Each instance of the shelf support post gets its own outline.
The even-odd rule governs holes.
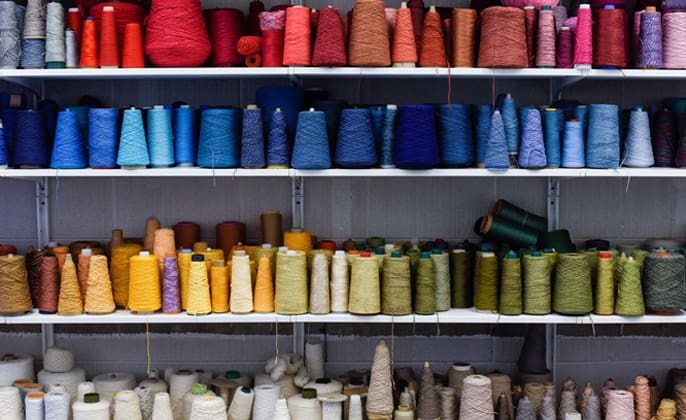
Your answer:
[[[49,212],[49,199],[48,178],[44,177],[36,181],[36,221],[37,243],[38,249],[46,246],[50,239]]]
[[[54,324],[41,324],[42,354],[45,354],[46,350],[50,347],[54,346],[55,342],[54,331]]]
[[[304,179],[300,176],[292,177],[292,228],[296,229],[300,229],[304,228]]]
[[[305,323],[303,322],[297,321],[292,324],[292,352],[300,355],[304,357],[305,353]]]
[[[546,206],[547,210],[548,228],[550,231],[558,229],[559,225],[559,206],[560,182],[558,178],[553,177],[549,177],[547,181],[547,199]],[[557,334],[557,329],[555,324],[546,324],[546,361],[547,365],[551,370],[554,382],[556,378],[556,356]]]

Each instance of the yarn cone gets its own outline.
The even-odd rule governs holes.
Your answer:
[[[319,19],[312,60],[312,66],[325,66],[340,67],[345,66],[347,62],[345,50],[345,43],[342,25],[341,24],[339,9],[330,6],[320,11]]]
[[[498,411],[497,416],[497,420],[513,420],[510,414],[510,404],[508,396],[502,393],[498,398],[497,411]]]
[[[601,410],[600,399],[595,393],[588,396],[586,401],[586,405],[584,411],[584,420],[601,420]]]
[[[258,260],[257,276],[254,294],[254,312],[263,313],[269,313],[274,312],[274,288],[272,280],[270,261],[268,257],[263,257]]]
[[[588,397],[594,394],[595,394],[595,392],[591,383],[587,382],[582,392],[580,403],[580,412],[585,414]]]
[[[422,374],[419,390],[419,397],[417,413],[417,418],[426,420],[435,419],[439,419],[441,416],[441,410],[435,385],[433,374],[429,362],[425,362]]]
[[[448,65],[446,56],[444,39],[440,16],[433,7],[431,11],[427,12],[424,18],[424,24],[423,28],[420,52],[419,63],[420,67],[444,67]]]
[[[393,33],[393,39],[392,60],[393,64],[401,64],[414,66],[418,59],[413,27],[412,24],[412,17],[410,9],[406,7],[401,7],[397,12],[396,16],[395,29]]]
[[[556,420],[555,408],[553,400],[551,396],[546,394],[543,399],[540,417],[540,420]]]
[[[519,401],[517,409],[516,420],[536,420],[536,417],[534,403],[529,398],[525,396]]]
[[[107,256],[99,255],[90,256],[87,285],[85,299],[85,311],[94,314],[105,314],[113,312],[115,308],[112,291],[112,287],[108,270]]]
[[[370,382],[366,406],[367,415],[370,420],[381,420],[386,419],[390,420],[393,414],[392,374],[390,366],[390,352],[384,339],[380,339],[376,347],[371,372]]]
[[[58,304],[58,315],[77,315],[83,313],[83,307],[78,279],[76,271],[76,267],[73,261],[71,254],[67,254],[62,270],[60,289]]]
[[[146,55],[153,65],[164,67],[196,67],[201,65],[209,58],[211,51],[211,45],[204,21],[200,0],[152,0],[151,9],[146,21],[145,50]]]
[[[152,413],[152,420],[167,420],[175,418],[172,413],[170,398],[169,394],[165,392],[155,394]]]

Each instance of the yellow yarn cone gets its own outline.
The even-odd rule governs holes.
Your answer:
[[[142,246],[138,244],[123,244],[114,247],[111,252],[111,259],[110,276],[112,285],[114,301],[117,307],[126,308],[128,304],[129,296],[130,266],[130,258],[138,254],[142,250]]]
[[[105,314],[113,312],[115,308],[115,304],[113,298],[111,283],[107,265],[107,257],[100,255],[95,255],[90,257],[87,286],[85,300],[85,312],[93,314]]]
[[[62,269],[60,290],[58,304],[58,315],[77,315],[82,313],[83,309],[79,283],[76,271],[76,267],[72,259],[71,254],[66,254],[65,262]]]

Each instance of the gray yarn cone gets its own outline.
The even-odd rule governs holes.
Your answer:
[[[546,394],[543,400],[540,418],[540,420],[556,420],[556,416],[554,404],[552,397],[548,394]]]
[[[601,420],[601,415],[600,402],[599,398],[596,394],[592,394],[587,397],[585,411],[583,414],[585,420]]]
[[[534,403],[529,398],[525,396],[519,401],[517,409],[516,420],[536,420],[536,416],[535,412]]]

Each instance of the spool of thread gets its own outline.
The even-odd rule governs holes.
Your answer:
[[[577,12],[577,25],[575,33],[574,46],[574,56],[573,62],[576,68],[590,69],[590,67],[593,63],[593,43],[592,20],[592,13],[590,5],[580,5],[580,6]]]
[[[290,157],[288,141],[287,124],[284,114],[278,107],[271,115],[268,126],[269,133],[268,138],[266,156],[268,168],[287,168],[289,165]]]
[[[284,37],[283,60],[283,65],[287,66],[296,65],[306,66],[311,64],[311,42],[310,9],[306,7],[298,6],[294,7],[289,7],[286,11],[286,21]]]
[[[503,118],[499,110],[495,110],[491,117],[491,126],[485,151],[484,162],[484,166],[489,169],[496,170],[505,170],[509,168],[509,156],[507,142],[507,136],[505,130]]]
[[[207,266],[205,262],[205,256],[196,254],[192,256],[189,272],[188,297],[188,301],[186,309],[187,314],[192,315],[205,315],[212,312],[212,306],[210,294],[210,289],[207,270]]]
[[[144,130],[141,110],[133,108],[125,110],[121,127],[121,131],[117,161],[117,164],[126,169],[142,168],[150,164],[150,160],[146,143],[145,131]]]
[[[509,244],[515,247],[528,247],[537,244],[539,239],[539,233],[528,227],[519,225],[509,220],[494,216],[486,216],[481,219],[480,228],[480,232],[487,238]]]
[[[335,162],[340,166],[347,168],[363,168],[372,166],[377,163],[376,145],[376,141],[373,135],[373,126],[370,111],[367,109],[344,109],[341,113],[336,151]]]
[[[625,49],[628,43],[625,37],[627,34],[625,11],[621,9],[618,9],[611,5],[606,5],[604,8],[596,10],[594,18],[596,27],[597,34],[603,34],[601,43],[599,35],[594,38],[595,43],[593,48],[594,56],[594,65],[602,67],[617,68],[626,67],[628,54]]]
[[[212,312],[217,313],[225,313],[229,311],[229,290],[228,269],[223,259],[219,260],[215,260],[210,270],[210,285],[211,307]]]
[[[340,13],[338,9],[334,7],[329,7],[321,9],[320,13],[313,53],[312,56],[312,64],[315,66],[323,66],[338,67],[345,66],[347,62],[345,47],[345,39],[340,17]]]
[[[499,301],[499,313],[506,315],[517,315],[522,313],[522,289],[521,266],[520,260],[515,252],[511,251],[502,259],[502,266],[501,283]]]
[[[172,124],[172,110],[166,109],[161,105],[157,105],[147,111],[147,128],[148,148],[152,167],[164,168],[174,164],[174,150]]]
[[[265,154],[262,119],[262,112],[254,105],[249,105],[243,112],[242,137],[241,163],[241,167],[248,168],[261,168],[266,165],[265,158]]]
[[[246,228],[244,223],[233,221],[225,221],[216,225],[216,233],[217,247],[223,249],[225,259],[228,260],[231,256],[231,252],[234,246],[235,246],[239,243],[244,243],[246,236]]]
[[[18,314],[32,310],[32,305],[25,262],[25,257],[17,255],[10,254],[8,255],[0,256],[0,294],[3,298],[0,301],[0,313],[5,314]]]
[[[470,375],[464,379],[462,393],[460,403],[460,418],[474,418],[485,415],[492,415],[493,407],[491,385],[491,381],[488,377],[479,375]]]
[[[454,8],[452,12],[452,63],[453,67],[473,67],[475,60],[475,39],[477,16],[476,10],[465,8]]]
[[[119,67],[119,45],[116,26],[115,10],[114,7],[107,6],[102,9],[102,14],[99,20],[100,58],[100,66],[103,68],[115,68]]]
[[[126,372],[113,372],[95,376],[92,380],[95,386],[95,390],[99,394],[101,399],[110,403],[115,400],[115,395],[122,391],[135,389],[136,385],[136,381],[133,374]]]
[[[383,264],[383,272],[381,296],[381,313],[388,315],[406,315],[412,313],[412,295],[409,256],[401,256],[399,252],[394,252],[389,256],[385,256]]]
[[[0,23],[0,35],[2,35],[2,43],[0,43],[0,68],[7,68],[12,69],[18,67],[20,63],[21,51],[21,45],[19,27],[16,11],[17,6],[14,2],[4,1],[0,3],[0,19],[2,19],[2,23]]]
[[[110,270],[114,300],[116,305],[124,308],[128,306],[130,275],[130,258],[140,252],[142,248],[139,244],[122,244],[112,248],[112,258]]]
[[[83,309],[83,300],[82,300],[76,271],[76,267],[72,259],[72,255],[67,253],[65,262],[62,268],[59,297],[58,302],[58,314],[63,315],[77,315],[82,313]]]
[[[114,408],[114,419],[118,420],[133,419],[137,420],[140,419],[142,420],[142,416],[139,397],[133,390],[124,390],[119,392],[118,392],[115,398]]]
[[[153,404],[153,418],[158,419],[173,419],[173,413],[171,407],[171,403],[169,394],[165,392],[161,392],[156,394],[155,393]]]
[[[45,27],[46,33],[46,58],[47,68],[64,68],[66,59],[64,31],[65,26],[64,17],[64,9],[61,3],[54,2],[54,4],[47,3],[47,10]]]
[[[94,168],[114,168],[116,164],[118,130],[118,110],[115,108],[91,108],[88,114],[89,134],[88,139],[89,161],[89,165]]]
[[[485,9],[481,15],[481,37],[478,58],[478,66],[489,68],[524,68],[528,66],[528,60],[526,44],[524,10],[520,9],[497,6]]]
[[[0,386],[9,386],[19,379],[28,379],[31,383],[34,377],[33,358],[32,356],[25,354],[15,354],[7,353],[0,356]]]
[[[56,313],[57,311],[58,296],[59,290],[59,271],[57,258],[51,254],[46,254],[41,263],[40,288],[37,305],[40,313]]]
[[[111,402],[104,400],[100,400],[99,395],[95,393],[84,395],[84,401],[77,401],[72,404],[73,420],[106,420],[110,418]]]
[[[615,264],[610,253],[600,253],[597,270],[595,286],[595,313],[601,315],[610,315],[614,313],[614,295],[615,291],[614,276],[614,266]]]
[[[53,420],[68,420],[70,412],[70,396],[65,390],[52,390],[44,395],[45,417]]]
[[[325,253],[316,253],[313,257],[311,268],[311,279],[309,312],[313,314],[325,314],[330,312],[330,306],[329,265],[330,267],[329,258]]]
[[[436,311],[446,311],[450,309],[451,304],[450,281],[450,265],[449,254],[440,251],[440,249],[434,249],[431,254],[431,258],[433,263],[433,275],[435,287]]]
[[[19,390],[16,387],[4,386],[0,388],[0,409],[2,409],[3,415],[12,420],[24,419],[24,413],[22,401]]]
[[[624,155],[621,164],[631,167],[651,167],[654,163],[653,152],[652,148],[648,113],[643,110],[642,107],[635,107],[630,116],[628,131],[624,144]]]
[[[386,22],[384,6],[383,2],[376,0],[358,0],[355,5],[352,15],[352,23],[350,29],[348,59],[350,65],[358,67],[385,67],[391,64],[388,30]]]
[[[159,269],[158,256],[149,254],[148,252],[143,251],[138,255],[132,256],[129,261],[130,265],[129,297],[128,306],[132,311],[139,312],[154,312],[160,309],[162,305],[161,298],[161,287],[159,279]]]
[[[353,259],[351,266],[349,298],[348,311],[355,314],[363,314],[367,315],[381,312],[381,303],[379,273],[377,261],[368,253],[363,253],[357,258]]]
[[[523,269],[524,273],[523,278],[523,304],[524,302],[523,311],[528,314],[547,314],[551,312],[551,277],[552,268],[550,260],[547,256],[532,254],[526,254],[523,258]]]
[[[306,254],[302,251],[289,249],[287,252],[281,252],[277,253],[276,277],[275,298],[275,311],[280,314],[301,314],[307,312],[308,304],[308,292],[307,277]]]
[[[200,134],[198,148],[198,165],[202,167],[215,168],[234,168],[239,166],[240,160],[240,131],[241,111],[237,109],[206,109],[202,112]]]
[[[539,232],[547,232],[547,219],[532,213],[524,209],[519,207],[508,201],[503,199],[498,199],[491,208],[491,214],[511,221],[519,225],[527,227]]]
[[[13,165],[29,168],[44,167],[49,164],[48,145],[48,139],[42,113],[34,110],[21,110],[16,112],[14,140],[11,149],[13,153],[10,160]],[[5,121],[5,130],[9,126]],[[8,138],[13,139],[9,135]]]
[[[415,274],[416,278],[415,283],[415,312],[418,314],[433,314],[436,310],[436,300],[435,283],[433,273],[433,261],[428,252],[422,252],[421,256],[418,261]]]
[[[345,252],[339,250],[334,253],[332,257],[331,274],[331,310],[334,312],[348,312],[349,272],[348,265]]]
[[[44,417],[44,398],[45,394],[42,392],[29,392],[24,399],[25,415],[26,420],[42,420]]]
[[[173,227],[174,235],[174,243],[176,247],[184,249],[187,248],[192,248],[194,244],[200,240],[200,226],[196,223],[188,221],[177,222]]]
[[[231,419],[242,420],[246,420],[250,419],[250,415],[256,393],[249,387],[244,386],[237,390],[231,403],[228,410],[228,414]]]
[[[292,166],[297,169],[326,169],[331,167],[329,144],[326,128],[326,121],[324,112],[311,110],[299,112],[292,159]]]
[[[282,217],[280,212],[276,211],[268,211],[262,213],[260,217],[261,237],[261,242],[264,244],[270,244],[275,247],[282,245],[283,232],[282,223]]]
[[[69,400],[73,401],[76,400],[78,393],[78,384],[85,381],[86,376],[85,371],[81,368],[76,367],[66,372],[50,372],[44,369],[38,372],[37,377],[38,382],[44,385],[48,389],[52,391],[52,386],[57,385],[61,385],[69,396]],[[46,407],[47,405],[47,399],[46,401]]]
[[[74,356],[71,350],[54,347],[48,347],[44,355],[43,360],[44,369],[49,372],[58,373],[63,373],[71,371],[74,366]]]
[[[187,105],[182,105],[173,111],[173,119],[174,155],[176,160],[177,166],[185,167],[194,165],[197,160],[197,114],[196,110]]]
[[[81,68],[99,68],[99,50],[98,35],[95,21],[92,17],[88,17],[83,23],[81,43],[79,63],[80,63]]]
[[[644,284],[645,306],[647,310],[663,314],[676,312],[684,308],[686,300],[683,287],[684,281],[684,256],[680,254],[670,254],[666,253],[652,252],[646,258],[644,264]]]
[[[419,60],[420,67],[445,67],[450,64],[446,56],[445,44],[441,22],[441,17],[433,6],[424,16],[424,21],[422,31],[421,44]]]
[[[393,66],[402,67],[414,67],[418,59],[413,27],[412,22],[412,15],[411,11],[406,4],[401,4],[401,7],[397,10],[395,18],[393,35],[392,50],[392,58]]]
[[[477,256],[477,260],[475,277],[474,300],[475,309],[479,310],[496,312],[498,308],[498,280],[497,275],[498,265],[497,258],[493,252],[483,252]]]
[[[395,153],[395,162],[398,167],[410,169],[432,168],[440,162],[439,157],[434,110],[431,105],[401,105],[399,109],[397,135]]]
[[[253,311],[253,299],[249,256],[244,252],[236,251],[232,257],[231,274],[231,283],[230,308],[233,313],[248,313]]]
[[[608,402],[606,418],[608,420],[616,420],[634,417],[634,411],[633,394],[627,391],[617,390],[610,390],[607,395],[608,397]]]
[[[474,159],[474,150],[472,141],[471,116],[470,108],[466,105],[454,104],[440,105],[437,111],[438,137],[441,148],[441,161],[442,165],[450,167],[465,167],[471,165]]]
[[[459,308],[471,307],[473,295],[472,284],[472,280],[471,255],[466,250],[460,249],[455,249],[450,253],[451,265],[451,275],[452,283],[451,287],[452,293],[452,307]]]
[[[552,306],[554,311],[562,314],[571,315],[580,315],[590,312],[593,308],[593,300],[590,271],[588,260],[583,254],[573,253],[561,253],[558,257],[558,261],[555,274],[555,286]]]
[[[292,231],[284,232],[284,239],[283,244],[290,250],[295,250],[302,251],[308,254],[312,249],[312,240],[310,232],[294,229]]]
[[[586,154],[586,166],[593,168],[616,168],[619,163],[619,128],[618,117],[619,113],[617,105],[591,104],[590,109],[589,130]]]
[[[643,295],[643,291],[641,285],[641,265],[637,260],[632,257],[622,257],[620,260],[619,278],[617,288],[617,297],[615,305],[615,314],[623,316],[640,316],[645,313],[645,309]]]
[[[244,18],[242,11],[237,9],[225,8],[220,9],[215,9],[205,12],[207,21],[211,44],[212,44],[210,61],[213,66],[218,67],[230,67],[242,65],[244,61],[237,49],[238,42],[243,34]]]
[[[544,135],[543,136],[542,125],[540,112],[535,108],[523,108],[519,111],[522,116],[522,127],[521,144],[518,162],[521,167],[535,169],[547,166]]]
[[[253,417],[257,420],[262,420],[273,419],[275,414],[277,401],[279,399],[280,387],[277,385],[268,384],[264,385],[255,386],[254,390],[255,394],[253,412]]]

